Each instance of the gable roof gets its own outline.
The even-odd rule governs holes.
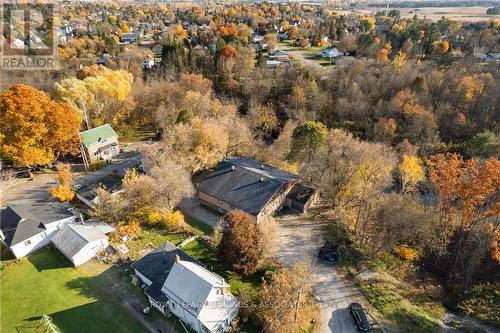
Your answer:
[[[119,136],[117,134],[109,124],[106,124],[101,126],[84,131],[79,133],[81,137],[83,143],[85,147],[89,147],[97,143],[102,139],[106,139]]]
[[[154,296],[161,296],[156,294],[156,292],[160,292],[161,287],[165,281],[175,262],[177,254],[184,261],[194,262],[202,266],[204,265],[193,258],[173,244],[167,241],[140,259],[132,263],[131,267],[151,281],[152,283],[150,292],[155,295],[149,295],[156,299]]]
[[[175,300],[178,304],[182,304],[188,311],[196,317],[199,315],[213,287],[230,287],[223,278],[194,263],[182,260],[174,264],[162,288],[167,297]]]
[[[64,228],[56,233],[51,240],[54,244],[63,254],[69,258],[71,258],[91,242],[106,239],[107,237],[101,229],[97,227],[77,224],[66,224]]]
[[[9,246],[13,246],[45,231],[47,224],[68,218],[74,216],[69,210],[72,206],[68,203],[61,203],[53,202],[26,204],[18,204],[10,205],[6,208],[0,211],[0,227],[5,237],[4,242]]]
[[[199,191],[203,192],[231,205],[231,206],[242,210],[256,216],[265,206],[274,194],[286,183],[299,181],[299,179],[292,174],[269,165],[251,159],[236,157],[228,157],[223,160],[198,186]]]

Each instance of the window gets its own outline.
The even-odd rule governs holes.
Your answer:
[[[41,239],[43,239],[47,237],[47,236],[46,232],[44,232],[40,235]]]
[[[31,245],[31,241],[29,240],[28,240],[24,242],[24,246],[28,246]]]

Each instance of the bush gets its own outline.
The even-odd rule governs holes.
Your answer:
[[[475,317],[481,320],[489,322],[500,327],[500,283],[487,283],[475,286],[465,295],[465,298],[456,306],[460,311],[467,315]]]
[[[185,231],[188,227],[185,221],[184,216],[181,211],[167,211],[167,212],[163,214],[163,218],[162,222],[167,229],[168,230],[174,232]]]
[[[163,223],[164,216],[159,212],[154,210],[145,210],[143,213],[143,221],[148,225],[157,225],[161,223]]]
[[[406,261],[411,262],[412,262],[417,259],[418,259],[419,255],[418,251],[405,244],[401,244],[394,248],[394,253]]]
[[[89,165],[89,171],[96,171],[104,167],[108,164],[108,162],[103,160],[98,160]]]

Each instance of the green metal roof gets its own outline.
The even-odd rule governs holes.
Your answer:
[[[100,126],[80,133],[84,146],[89,147],[96,143],[101,139],[106,139],[119,136],[116,133],[108,123],[104,125]]]

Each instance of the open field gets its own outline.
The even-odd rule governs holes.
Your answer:
[[[396,9],[400,10],[402,18],[410,18],[416,15],[421,18],[425,17],[434,21],[441,19],[444,15],[447,18],[454,20],[474,22],[481,21],[487,21],[491,19],[500,19],[500,15],[487,15],[486,13],[487,7],[474,6],[476,7],[433,7],[411,8],[394,8],[390,7],[390,9]],[[362,15],[373,15],[378,11],[387,9],[384,5],[379,8],[362,8],[349,11],[338,11],[338,13],[345,14],[355,13]]]
[[[77,268],[71,267],[69,261],[55,249],[48,248],[18,262],[11,262],[4,267],[0,273],[1,320],[0,331],[4,333],[33,332],[33,326],[38,323],[42,315],[48,315],[53,319],[53,323],[64,333],[93,332],[124,332],[137,333],[149,332],[124,309],[118,297],[114,297],[110,287],[111,271],[110,266],[93,262]]]

